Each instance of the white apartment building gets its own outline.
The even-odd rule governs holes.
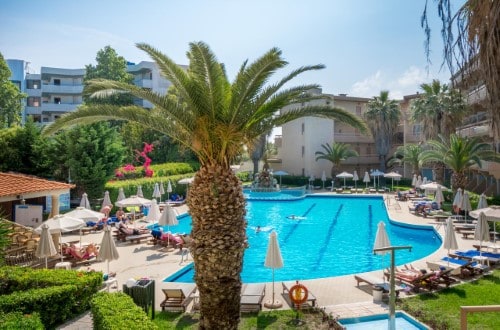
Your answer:
[[[273,170],[284,170],[292,175],[313,176],[320,179],[324,170],[327,178],[331,178],[332,163],[325,160],[316,160],[315,152],[320,151],[325,152],[321,145],[336,143],[342,143],[349,144],[352,149],[356,150],[359,156],[350,158],[341,162],[340,168],[335,169],[337,173],[344,171],[352,173],[356,170],[360,177],[367,171],[369,172],[376,169],[380,166],[373,138],[369,132],[363,134],[351,126],[328,119],[307,117],[292,121],[282,126],[282,135],[276,136],[275,141],[278,152],[276,158],[270,162]],[[393,152],[399,146],[405,143],[419,143],[422,138],[420,125],[411,122],[407,114],[409,102],[414,96],[409,96],[400,102],[402,111],[402,116],[399,131],[395,136],[393,142]],[[314,100],[315,104],[322,103],[343,109],[362,118],[368,109],[369,98],[350,96],[343,94],[336,95],[324,94],[325,100]],[[407,176],[411,177],[411,168],[405,172],[405,167],[394,169]],[[319,89],[311,92],[317,95],[322,94],[321,90]],[[287,111],[286,107],[281,111]]]
[[[41,67],[39,74],[31,73],[28,66],[30,63],[23,60],[11,59],[7,59],[6,62],[12,73],[10,80],[18,85],[21,91],[27,94],[23,109],[22,117],[24,122],[27,116],[32,116],[35,122],[46,124],[54,121],[65,113],[75,111],[83,102],[83,80],[85,73],[85,69],[71,69],[61,68]],[[156,92],[164,94],[170,85],[170,82],[161,76],[155,63],[143,61],[137,64],[128,63],[126,70],[134,76],[133,83],[138,86],[151,89]],[[134,104],[147,108],[152,108],[152,104],[141,99],[135,99]]]

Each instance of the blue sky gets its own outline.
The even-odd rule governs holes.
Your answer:
[[[192,0],[109,1],[25,0],[1,0],[0,5],[0,51],[6,59],[22,59],[30,62],[31,72],[39,72],[41,66],[72,68],[82,68],[87,64],[94,64],[97,51],[109,45],[128,60],[135,63],[150,59],[134,45],[138,42],[147,42],[181,64],[187,64],[186,53],[190,41],[203,41],[209,44],[219,60],[225,63],[230,79],[245,59],[254,60],[272,47],[280,47],[286,60],[290,63],[285,72],[301,66],[321,63],[326,65],[326,69],[306,74],[295,80],[295,84],[317,83],[322,86],[323,92],[333,94],[346,93],[352,96],[371,97],[379,94],[381,90],[389,90],[393,99],[417,92],[421,83],[437,78],[445,82],[450,76],[446,68],[441,70],[442,46],[439,34],[439,22],[433,1],[429,1],[434,35],[432,41],[432,65],[428,71],[423,46],[425,37],[420,25],[420,19],[426,0],[316,0],[300,1],[290,0],[212,1]]]

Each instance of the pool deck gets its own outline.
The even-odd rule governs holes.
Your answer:
[[[130,278],[146,277],[155,280],[155,309],[160,310],[160,304],[164,297],[161,289],[169,285],[161,281],[193,261],[190,255],[188,261],[181,261],[182,257],[178,251],[167,252],[155,246],[144,243],[135,244],[128,242],[119,242],[117,246],[120,256],[118,260],[110,262],[110,271],[117,273],[118,286],[109,288],[111,292],[122,291],[122,286]],[[366,285],[357,286],[353,275],[301,281],[317,298],[317,306],[322,307],[335,316],[350,317],[387,313],[388,307],[382,303],[374,303],[370,288]],[[409,211],[408,202],[395,201],[394,194],[385,194],[383,195],[391,220],[412,224],[435,226],[440,235],[444,238],[444,226],[435,225],[435,220],[415,215]],[[81,317],[68,323],[57,329],[86,329],[93,328],[90,313],[86,313]],[[433,254],[412,263],[417,268],[427,268],[425,260],[436,261],[447,254],[447,249],[440,248]],[[470,238],[466,239],[456,234],[459,249],[472,249],[476,241]],[[283,303],[282,309],[290,309],[282,292],[280,282],[275,282],[275,297]],[[95,270],[106,272],[106,262],[94,262],[75,269],[85,270],[89,267]],[[83,242],[101,243],[102,232],[86,234],[82,238]],[[272,299],[272,281],[266,284],[266,295],[264,302]],[[183,205],[173,208],[179,215],[188,212],[187,205]],[[79,235],[63,235],[63,242],[75,239],[79,239]],[[382,271],[375,271],[370,273],[382,277]],[[317,194],[337,194],[326,192],[317,192]],[[192,310],[190,305],[188,311]]]

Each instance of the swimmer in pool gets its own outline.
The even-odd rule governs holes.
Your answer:
[[[293,214],[286,217],[289,219],[300,220],[306,219],[305,217],[301,217]]]

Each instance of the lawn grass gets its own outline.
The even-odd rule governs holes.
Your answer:
[[[239,329],[243,330],[266,329],[298,329],[303,330],[324,329],[328,329],[328,324],[322,320],[322,314],[316,310],[298,313],[292,310],[278,310],[274,311],[255,313],[248,313],[242,314]],[[180,329],[198,329],[199,313],[161,312],[156,312],[154,322],[161,330]]]
[[[495,270],[491,275],[487,275],[477,280],[442,290],[436,293],[425,293],[412,297],[401,299],[398,303],[397,308],[405,311],[427,325],[436,330],[445,329],[460,329],[460,306],[491,305],[500,305],[500,270]],[[297,315],[295,311],[289,310],[276,311],[242,314],[239,329],[245,330],[256,329],[298,329],[302,330],[315,329],[328,329],[328,324],[322,320],[322,315],[318,310],[300,313],[299,318],[302,322],[296,323]],[[198,329],[199,313],[184,313],[162,312],[157,311],[154,322],[160,329]],[[492,329],[500,329],[500,312],[495,312],[468,314],[468,329]]]
[[[492,275],[487,275],[475,281],[441,290],[439,293],[425,293],[414,297],[402,299],[398,305],[398,309],[402,309],[434,329],[460,329],[460,306],[495,305],[500,305],[500,270],[495,270]],[[468,329],[500,329],[500,312],[468,313]]]

